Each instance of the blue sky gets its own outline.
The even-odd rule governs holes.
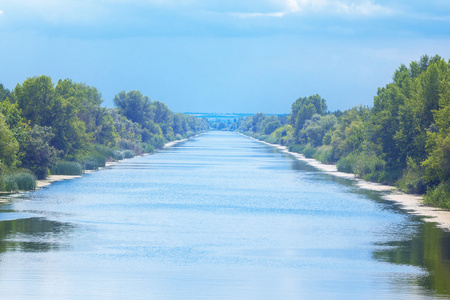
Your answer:
[[[0,0],[0,82],[11,89],[29,77],[46,74],[56,82],[61,79],[69,78],[98,88],[103,96],[105,106],[112,106],[112,98],[121,90],[139,90],[153,100],[164,101],[174,112],[197,112],[288,113],[292,104],[297,98],[317,94],[326,99],[330,110],[347,109],[357,105],[371,105],[378,88],[390,82],[393,73],[402,63],[407,64],[424,54],[437,55],[450,59],[450,0],[355,1],[349,0],[157,0]]]

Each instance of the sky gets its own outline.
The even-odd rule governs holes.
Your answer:
[[[357,105],[371,106],[378,89],[391,82],[393,73],[400,65],[419,60],[422,55],[439,55],[447,60],[450,58],[450,1],[444,0],[220,0],[0,0],[0,83],[11,90],[29,77],[44,75],[50,76],[55,84],[58,80],[67,78],[95,87],[102,93],[104,106],[113,107],[113,97],[120,91],[138,90],[151,99],[165,102],[173,112],[254,113],[289,113],[292,104],[297,98],[317,94],[326,99],[330,111],[349,109]]]

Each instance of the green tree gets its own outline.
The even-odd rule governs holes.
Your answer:
[[[48,174],[48,169],[54,167],[57,161],[58,157],[61,153],[56,149],[50,145],[50,142],[54,136],[54,135],[50,127],[42,127],[36,124],[28,134],[28,138],[23,145],[24,156],[22,158],[22,167],[29,169],[35,174],[38,179],[45,179]]]
[[[13,132],[9,128],[5,120],[5,117],[0,112],[0,171],[5,167],[10,167],[14,166],[17,162],[17,153],[19,149],[19,145],[14,136]]]
[[[278,128],[282,126],[281,125],[280,121],[276,120],[278,121],[272,121],[267,123],[264,129],[264,134],[269,135],[273,132]]]
[[[118,107],[120,114],[121,114],[132,121],[141,125],[145,123],[146,121],[154,119],[154,113],[151,108],[151,103],[149,98],[138,91],[133,90],[128,92],[122,91],[114,97],[114,104]]]
[[[30,121],[31,126],[38,125],[44,127],[51,127],[54,134],[51,145],[58,149],[63,151],[64,155],[67,159],[72,159],[84,153],[88,148],[91,137],[86,131],[86,125],[78,117],[77,103],[72,103],[71,98],[67,99],[55,92],[51,79],[47,76],[36,77],[28,78],[21,86],[19,83],[11,94],[11,98],[12,102],[17,104],[22,113],[23,118]]]
[[[311,96],[297,99],[292,105],[291,112],[289,119],[290,123],[295,129],[294,133],[294,137],[296,140],[296,142],[306,142],[300,138],[301,133],[300,132],[304,125],[307,120],[311,119],[314,114],[325,115],[327,112],[327,107],[325,99],[316,94]]]
[[[9,97],[10,91],[4,87],[4,86],[1,82],[0,85],[0,102],[4,101],[5,99]]]

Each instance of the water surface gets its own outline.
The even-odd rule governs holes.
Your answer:
[[[441,299],[450,299],[450,235],[415,216],[407,214],[392,203],[382,200],[379,193],[358,188],[352,181],[327,175],[271,147],[231,132],[210,132],[152,155],[124,161],[110,168],[72,180],[56,183],[48,188],[16,197],[0,208],[0,299]]]

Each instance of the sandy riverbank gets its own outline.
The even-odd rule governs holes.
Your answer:
[[[422,197],[417,195],[406,194],[397,189],[396,187],[369,182],[357,178],[352,174],[344,173],[338,171],[336,165],[330,165],[324,164],[314,159],[307,159],[304,155],[288,151],[287,147],[275,144],[271,144],[242,134],[242,135],[259,142],[269,145],[278,149],[282,152],[287,153],[299,160],[303,161],[312,166],[328,174],[356,181],[357,185],[361,188],[381,192],[383,199],[397,203],[403,209],[409,213],[425,217],[423,221],[431,222],[435,222],[437,226],[447,231],[450,231],[450,211],[443,210],[438,208],[424,205]]]

